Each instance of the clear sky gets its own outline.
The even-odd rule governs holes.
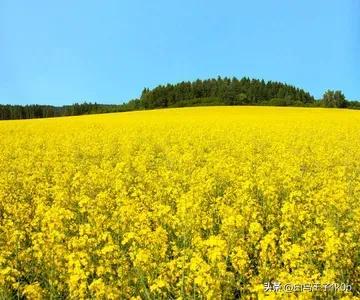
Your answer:
[[[21,104],[37,103],[59,105],[82,101],[94,101],[102,103],[120,103],[139,96],[144,87],[152,87],[161,84],[220,76],[252,77],[286,82],[303,88],[319,98],[326,89],[341,89],[347,98],[360,100],[360,0],[354,0],[190,0],[118,0],[114,1],[68,0],[51,1],[39,0],[0,0],[0,103]]]

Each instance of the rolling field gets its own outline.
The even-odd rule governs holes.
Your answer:
[[[251,107],[204,107],[160,110],[88,116],[0,122],[0,299],[211,299],[300,297],[308,300],[317,295],[321,297],[360,297],[360,111],[328,109]],[[285,290],[286,284],[317,284],[321,287],[316,290],[299,292]],[[278,291],[268,291],[268,283],[273,290],[275,283],[282,284]],[[335,284],[325,290],[327,284]]]

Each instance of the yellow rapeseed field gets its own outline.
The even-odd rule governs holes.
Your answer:
[[[328,109],[252,107],[205,107],[160,110],[61,118],[0,122],[0,299],[173,299],[296,298],[311,299],[317,295],[321,298],[337,297],[347,299],[359,297],[360,263],[360,111]]]

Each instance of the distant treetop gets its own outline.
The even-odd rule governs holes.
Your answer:
[[[283,83],[270,81],[266,82],[264,80],[252,79],[245,77],[241,79],[224,77],[224,78],[219,77],[216,79],[198,80],[191,82],[183,82],[175,84],[160,85],[151,90],[146,87],[143,91],[140,100],[140,105],[146,109],[150,108],[171,107],[192,105],[199,101],[199,104],[206,104],[227,105],[251,105],[268,104],[281,102],[285,105],[297,105],[314,103],[315,100],[313,96],[301,89]],[[198,101],[193,100],[200,99]]]

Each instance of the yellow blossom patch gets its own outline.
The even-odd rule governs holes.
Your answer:
[[[0,299],[219,299],[248,298],[271,299],[354,298],[360,294],[360,112],[348,110],[296,108],[244,107],[204,107],[198,108],[173,109],[61,118],[0,122]],[[284,291],[285,285],[336,284],[352,287],[346,290]],[[266,284],[279,287],[277,291],[266,291]]]

